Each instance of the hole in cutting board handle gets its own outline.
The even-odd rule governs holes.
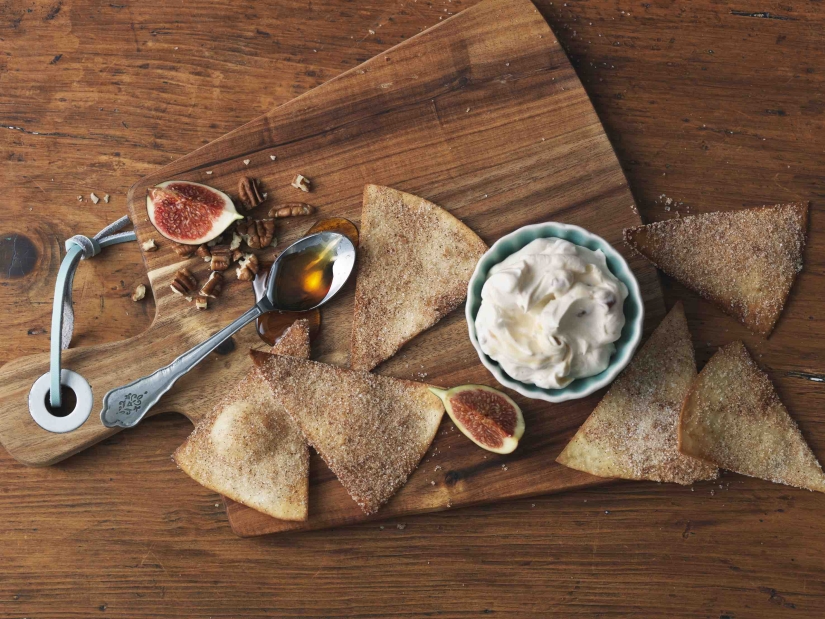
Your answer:
[[[29,411],[36,424],[46,431],[57,433],[71,432],[84,424],[90,415],[93,403],[92,391],[88,382],[80,375],[64,368],[61,372],[61,384],[62,406],[56,409],[51,406],[49,401],[50,383],[50,376],[48,372],[42,375],[33,385],[28,398]]]
[[[52,415],[56,417],[65,417],[74,412],[77,404],[77,396],[74,390],[70,387],[66,385],[61,385],[61,406],[58,408],[52,408],[50,401],[50,389],[46,392],[44,402],[46,410]]]

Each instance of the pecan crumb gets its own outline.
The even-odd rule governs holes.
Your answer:
[[[211,253],[209,247],[205,244],[201,244],[196,251],[196,255],[202,258],[206,262],[211,262]]]
[[[200,310],[206,310],[208,307],[208,303],[207,298],[202,296],[196,297],[194,302],[197,309]]]
[[[156,244],[154,239],[148,239],[147,241],[143,242],[141,246],[144,252],[154,252],[158,250],[158,246]]]
[[[93,191],[91,194],[90,192],[90,197],[91,201],[95,204],[98,204],[100,200],[100,199]]]
[[[305,192],[311,191],[311,180],[301,174],[296,174],[296,175],[291,184],[292,186]]]
[[[314,206],[301,202],[292,202],[273,206],[269,211],[268,215],[273,218],[281,218],[310,215],[316,212],[316,208]]]
[[[235,250],[239,248],[242,241],[242,238],[237,232],[233,231],[231,240],[230,245],[230,250]]]
[[[135,302],[141,301],[145,297],[146,291],[146,286],[143,284],[139,284],[135,289],[131,297],[132,301]]]

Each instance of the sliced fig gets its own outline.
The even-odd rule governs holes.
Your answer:
[[[469,384],[446,390],[430,387],[430,391],[441,398],[449,415],[461,432],[479,446],[494,453],[505,454],[513,452],[524,432],[525,426],[521,409],[509,396],[489,386]]]
[[[231,198],[223,192],[208,186],[188,181],[173,180],[161,183],[147,190],[147,209],[150,221],[163,236],[177,243],[188,245],[199,245],[210,241],[218,236],[235,221],[244,218],[236,210]]]

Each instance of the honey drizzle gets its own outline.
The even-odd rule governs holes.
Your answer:
[[[272,346],[294,322],[300,319],[306,319],[309,321],[310,339],[314,340],[320,330],[321,322],[321,313],[319,308],[303,312],[286,312],[276,311],[268,312],[260,316],[257,320],[257,331],[259,336],[263,341]]]
[[[307,232],[305,236],[316,233],[326,231],[339,233],[347,237],[357,249],[359,241],[359,233],[357,228],[350,220],[343,218],[328,218],[316,222]]]

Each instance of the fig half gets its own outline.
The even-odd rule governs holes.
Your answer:
[[[188,245],[199,245],[210,241],[218,236],[235,221],[244,218],[236,210],[233,202],[229,196],[218,190],[202,184],[187,181],[171,180],[147,189],[147,209],[150,221],[162,236],[177,243]]]
[[[429,386],[430,391],[442,399],[447,412],[461,432],[479,446],[494,453],[505,454],[513,452],[524,432],[525,426],[521,409],[509,396],[489,386],[469,384],[446,390]]]

